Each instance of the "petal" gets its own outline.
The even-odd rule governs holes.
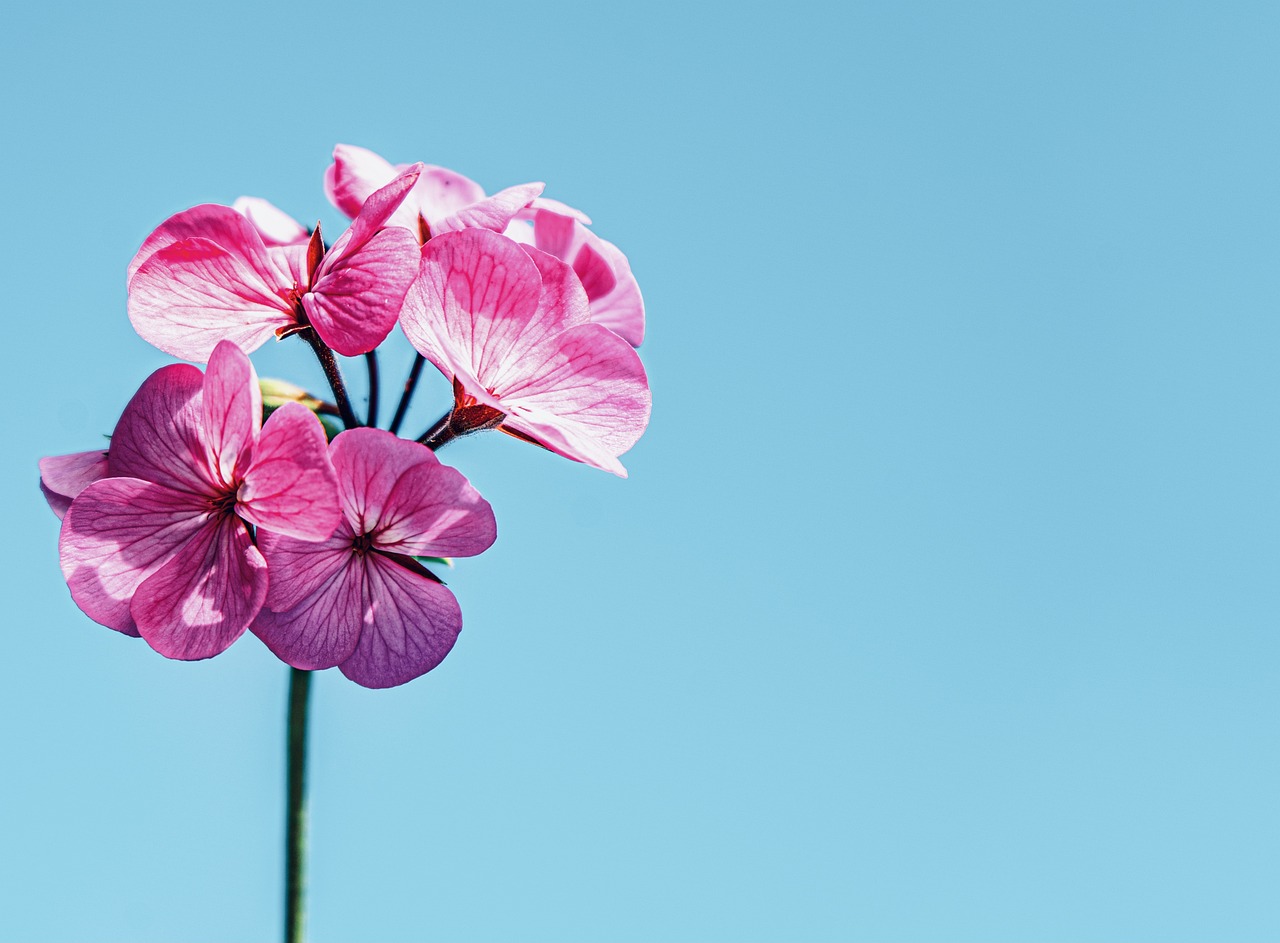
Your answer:
[[[227,649],[245,630],[263,605],[267,591],[267,568],[243,521],[231,513],[211,518],[157,570],[140,583],[129,608],[141,635],[155,650],[169,658],[195,660],[211,657]]]
[[[348,523],[344,519],[330,537],[321,541],[306,541],[286,536],[264,529],[257,531],[258,545],[267,561],[271,577],[265,609],[280,612],[288,611],[321,588],[347,563],[351,555],[354,535]]]
[[[343,674],[364,687],[381,688],[402,684],[429,671],[441,662],[452,647],[461,628],[461,611],[453,594],[442,585],[412,572],[375,552],[366,556],[364,620],[359,640],[353,654],[339,665]]]
[[[354,356],[368,352],[379,345],[394,327],[407,290],[418,270],[419,248],[416,238],[407,229],[392,227],[377,233],[357,251],[338,253],[338,245],[322,264],[311,292],[303,296],[303,305],[309,320],[326,344],[344,356]]]
[[[341,517],[335,473],[328,454],[328,446],[322,425],[314,413],[299,403],[287,403],[272,413],[263,428],[237,496],[237,511],[249,522],[276,532],[306,540],[322,540],[332,534]]]
[[[203,416],[205,436],[210,448],[211,464],[218,472],[222,483],[229,484],[235,479],[237,464],[248,465],[253,445],[261,426],[262,407],[260,390],[256,373],[248,357],[233,343],[223,340],[213,350],[206,370],[203,389]]]
[[[173,556],[208,520],[208,502],[203,498],[134,478],[107,478],[90,485],[75,499],[64,518],[59,543],[61,567],[75,603],[94,621],[127,634],[138,635],[129,604],[139,584]]]
[[[614,286],[611,290],[595,294],[587,287],[592,320],[613,331],[634,347],[638,347],[643,342],[645,330],[645,309],[640,289],[624,254],[612,243],[592,235],[588,246],[597,251],[610,265],[614,279]],[[580,264],[575,257],[574,266],[576,272]],[[587,280],[584,276],[584,287]]]
[[[250,628],[277,657],[294,667],[312,671],[333,667],[352,655],[360,634],[364,613],[364,560],[353,554],[349,538],[338,548],[331,541],[315,544],[282,537],[260,543],[272,577],[267,602]],[[309,576],[321,575],[320,580],[306,580],[312,591],[293,600],[282,612],[270,609],[276,582],[295,578],[298,570]]]
[[[263,250],[262,240],[251,222],[233,208],[216,204],[203,204],[173,215],[153,231],[130,262],[127,271],[127,282],[131,283],[135,274],[142,264],[159,250],[184,239],[200,237],[205,238],[229,250],[259,258]]]
[[[374,547],[378,549],[413,556],[463,557],[476,555],[489,548],[496,540],[496,524],[491,507],[459,471],[441,463],[434,454],[427,450],[430,459],[404,471],[382,505]]]
[[[415,214],[420,213],[429,220],[443,218],[471,204],[477,203],[485,198],[484,190],[478,183],[450,169],[432,165],[424,165],[423,171],[407,204],[412,204]]]
[[[84,452],[43,458],[39,460],[41,490],[54,513],[61,519],[72,501],[90,484],[107,476],[108,472],[107,452],[103,450]]]
[[[530,207],[533,211],[542,210],[547,210],[558,215],[570,217],[586,225],[590,225],[593,220],[583,212],[560,201],[550,198],[540,196],[531,202]]]
[[[626,477],[617,457],[631,447],[644,431],[649,419],[651,398],[645,370],[634,350],[621,338],[596,323],[577,326],[531,352],[511,372],[523,375],[520,384],[500,392],[507,416],[502,426],[529,436],[561,455]]]
[[[310,236],[309,230],[283,211],[268,201],[257,197],[241,196],[233,202],[232,209],[244,216],[254,227],[266,247],[306,244]]]
[[[340,144],[334,148],[332,165],[326,170],[324,184],[326,195],[334,207],[352,219],[358,216],[365,202],[373,192],[391,181],[396,175],[396,170],[390,163],[372,151],[357,146]]]
[[[397,175],[393,180],[370,195],[352,224],[331,251],[336,256],[341,255],[341,247],[346,239],[345,251],[349,253],[357,251],[388,224],[418,180],[423,168],[423,164],[415,164]]]
[[[294,308],[283,296],[295,286],[283,283],[280,270],[264,250],[250,258],[203,238],[191,238],[172,244],[154,253],[142,264],[129,284],[128,315],[138,335],[160,349],[181,358],[204,363],[219,340],[231,340],[248,353],[257,349],[280,328],[295,323]]]
[[[491,196],[439,217],[426,216],[433,235],[471,228],[479,228],[501,233],[515,215],[541,193],[545,185],[539,181],[507,188]]]
[[[433,461],[434,456],[429,449],[415,442],[401,439],[386,431],[369,428],[359,428],[341,432],[330,445],[330,455],[337,475],[339,495],[346,517],[355,534],[368,534],[378,529],[382,520],[384,505],[400,477],[412,467]]]
[[[110,475],[138,478],[204,496],[213,494],[216,489],[216,477],[209,461],[209,454],[202,429],[204,376],[197,368],[186,364],[173,364],[159,369],[147,378],[125,408],[112,436],[108,460]]]

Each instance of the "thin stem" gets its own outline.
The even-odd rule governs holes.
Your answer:
[[[404,419],[417,385],[425,363],[425,356],[417,354],[414,360],[408,377],[405,383],[403,392],[388,430],[393,434],[397,434]]]
[[[437,451],[446,444],[459,436],[451,421],[453,417],[453,410],[442,417],[416,440],[433,451]]]
[[[377,356],[374,349],[365,354],[365,358],[369,377],[369,385],[368,408],[366,425],[370,427],[376,427],[379,402],[379,372]]]
[[[338,363],[334,354],[320,338],[314,328],[307,328],[298,333],[311,346],[317,357],[333,392],[340,415],[346,428],[354,428],[360,425],[352,407]]]
[[[291,667],[288,701],[287,732],[287,788],[285,870],[285,943],[301,943],[304,937],[305,907],[304,901],[307,834],[306,769],[307,727],[311,672]]]

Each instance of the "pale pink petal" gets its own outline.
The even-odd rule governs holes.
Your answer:
[[[76,498],[64,517],[59,544],[61,567],[74,600],[89,617],[103,625],[130,635],[138,635],[129,605],[139,584],[166,562],[204,526],[209,519],[207,499],[134,478],[107,478],[90,485]]]
[[[299,403],[286,403],[272,413],[263,427],[237,496],[237,512],[253,524],[304,540],[322,540],[332,534],[341,517],[336,480],[323,428],[315,414]]]
[[[334,148],[333,162],[325,173],[324,186],[327,197],[334,206],[350,218],[358,216],[365,202],[373,192],[391,181],[396,175],[397,171],[390,163],[372,151],[357,146],[340,144]]]
[[[496,540],[496,524],[491,507],[459,471],[439,462],[434,454],[427,450],[431,458],[404,471],[382,504],[374,545],[377,549],[412,556],[466,557],[478,554],[489,548]]]
[[[365,605],[364,624],[354,653],[339,665],[342,673],[357,683],[370,688],[383,688],[402,684],[427,672],[440,663],[452,647],[461,628],[461,611],[453,594],[444,586],[401,566],[377,553],[365,555]]]
[[[261,239],[252,223],[231,207],[215,204],[203,204],[173,215],[153,231],[130,262],[127,271],[127,280],[130,284],[134,276],[143,263],[158,251],[176,242],[191,238],[206,238],[228,250],[250,259],[250,264],[260,259],[264,250]]]
[[[317,582],[305,581],[312,590],[278,612],[271,609],[272,592],[250,628],[276,656],[297,669],[318,670],[333,667],[351,656],[359,638],[365,615],[365,558],[353,554],[349,536],[340,549],[333,548],[330,540],[319,545],[283,538],[271,542],[259,541],[268,563],[273,590],[277,581],[296,579],[298,567],[289,564],[295,558],[310,559],[304,573],[323,571],[325,577]]]
[[[185,364],[173,364],[159,369],[146,379],[125,408],[112,436],[108,459],[109,475],[138,478],[206,497],[217,492],[216,475],[209,462],[209,454],[202,428],[204,375],[195,367]]]
[[[550,198],[540,196],[532,201],[529,208],[534,211],[541,210],[547,210],[558,215],[570,217],[585,225],[590,225],[592,221],[585,213],[560,201]]]
[[[294,285],[281,283],[281,271],[264,250],[252,260],[205,238],[191,238],[169,245],[150,256],[137,271],[129,285],[128,310],[130,321],[143,339],[173,356],[204,363],[219,340],[231,340],[248,353],[258,348],[280,328],[296,323],[293,306],[285,297]]]
[[[459,173],[439,166],[425,165],[422,175],[406,204],[411,205],[415,213],[420,213],[428,219],[441,219],[471,204],[479,202],[485,198],[484,190],[479,184]]]
[[[300,294],[308,289],[310,282],[310,274],[307,267],[308,259],[308,243],[304,242],[288,245],[267,247],[267,256],[273,271],[272,284],[283,286],[292,286]]]
[[[257,375],[249,359],[239,348],[229,341],[222,341],[214,348],[209,360],[203,387],[203,417],[205,436],[210,449],[211,465],[218,472],[220,484],[229,485],[236,479],[237,463],[247,467],[261,426],[262,404]]]
[[[432,235],[472,228],[479,228],[501,233],[515,215],[541,193],[545,185],[539,181],[507,188],[491,196],[468,205],[439,217],[426,216]]]
[[[583,278],[590,302],[592,320],[613,331],[634,347],[640,346],[644,339],[645,327],[645,309],[640,289],[624,254],[613,243],[592,236],[590,247],[598,252],[608,263],[612,270],[614,282],[612,289],[592,294],[592,288],[586,285],[587,278]],[[574,266],[576,272],[579,267],[579,262],[575,257]],[[589,247],[584,244],[583,252]]]
[[[287,214],[266,200],[254,197],[243,196],[234,201],[232,208],[250,221],[268,248],[308,243],[310,235],[309,230]]]
[[[372,350],[384,340],[394,326],[407,290],[418,270],[419,250],[416,238],[406,229],[392,227],[377,233],[357,251],[336,255],[337,248],[327,256],[319,271],[311,292],[303,296],[302,303],[310,322],[327,345],[345,356],[355,356]]]
[[[39,460],[41,490],[54,513],[62,519],[72,500],[90,484],[108,475],[107,451],[103,450],[91,451],[43,458]]]
[[[230,513],[208,520],[170,559],[139,584],[129,609],[143,638],[157,651],[168,658],[194,660],[211,657],[225,650],[242,634],[259,611],[267,595],[267,567],[242,520]]]
[[[392,217],[400,207],[416,184],[423,169],[423,164],[415,164],[397,175],[393,180],[370,195],[350,227],[332,248],[330,255],[339,257],[344,253],[355,253],[385,227],[389,225]],[[321,274],[326,270],[322,267]]]
[[[647,378],[637,354],[623,339],[598,324],[578,325],[527,354],[510,372],[523,378],[511,387],[496,391],[508,414],[502,426],[528,435],[560,454],[626,477],[617,458],[637,441],[648,423],[651,401]]]

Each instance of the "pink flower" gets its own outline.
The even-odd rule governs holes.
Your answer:
[[[267,593],[267,567],[255,544],[248,525],[268,527],[301,539],[320,540],[330,536],[340,516],[334,475],[320,421],[305,407],[292,403],[282,406],[262,425],[258,382],[247,356],[230,341],[214,347],[206,375],[186,363],[163,367],[147,379],[125,409],[111,439],[107,477],[88,485],[72,502],[64,517],[60,541],[61,566],[76,604],[95,621],[123,633],[142,636],[154,649],[171,658],[200,659],[220,653],[239,637],[257,613]]]
[[[618,457],[636,442],[649,422],[650,394],[644,368],[634,350],[621,337],[592,320],[585,291],[570,266],[550,255],[486,230],[470,229],[435,237],[423,247],[421,269],[405,297],[400,324],[413,346],[455,383],[455,409],[449,421],[451,436],[494,426],[565,456],[626,477]]]
[[[314,544],[262,530],[258,539],[272,575],[267,601],[251,628],[280,659],[298,668],[321,669],[337,665],[346,676],[364,686],[379,688],[402,684],[436,667],[450,650],[461,628],[461,614],[454,595],[430,575],[414,556],[471,556],[489,548],[497,534],[491,508],[459,472],[441,464],[429,449],[380,430],[360,427],[337,435],[329,449],[336,472],[344,517],[330,539]]]
[[[634,347],[639,347],[644,338],[645,318],[643,299],[626,257],[615,245],[597,236],[587,228],[579,213],[535,205],[520,212],[507,227],[504,234],[522,243],[530,244],[570,264],[582,283],[590,303],[591,319],[617,333]]]
[[[40,487],[50,507],[59,519],[63,518],[73,499],[92,483],[107,476],[107,450],[96,450],[40,459],[39,464],[41,475]]]
[[[391,218],[391,224],[407,227],[419,234],[420,242],[440,233],[474,227],[501,232],[515,215],[539,196],[545,185],[541,183],[529,183],[507,188],[487,198],[479,185],[459,173],[437,166],[426,165],[412,190]],[[325,173],[325,190],[332,204],[349,217],[357,217],[369,196],[404,170],[404,165],[392,165],[374,152],[360,147],[339,144],[334,148],[334,162]]]
[[[308,244],[312,234],[298,222],[268,201],[255,197],[241,196],[233,202],[232,209],[244,216],[253,224],[266,247],[272,247]]]
[[[242,206],[249,216],[225,206],[205,204],[174,215],[151,234],[130,264],[128,312],[135,329],[144,339],[173,356],[203,363],[219,341],[230,340],[249,353],[273,336],[279,338],[311,325],[330,348],[350,357],[376,348],[392,329],[404,292],[416,272],[418,244],[413,234],[387,222],[419,177],[420,164],[405,171],[371,196],[353,223],[326,253],[318,226],[307,241],[276,245],[278,237],[289,238],[287,225],[260,205]],[[272,234],[266,242],[258,227]]]

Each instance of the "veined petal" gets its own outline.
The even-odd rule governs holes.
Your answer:
[[[262,405],[257,375],[248,357],[230,341],[218,342],[210,357],[203,385],[203,420],[213,468],[217,470],[222,484],[229,484],[234,480],[238,463],[248,466],[261,425]]]
[[[412,556],[464,557],[478,554],[489,548],[496,540],[496,522],[490,505],[458,470],[440,463],[434,454],[427,450],[431,458],[405,470],[383,502],[374,545],[376,549]]]
[[[271,578],[265,608],[277,612],[285,612],[297,606],[301,601],[321,589],[347,562],[352,554],[354,534],[345,520],[340,522],[333,535],[323,541],[303,541],[261,528],[257,534],[258,546],[267,561]]]
[[[295,323],[294,309],[282,296],[295,286],[281,283],[279,270],[264,250],[253,264],[245,257],[204,238],[192,238],[171,244],[154,253],[140,266],[129,284],[128,311],[132,324],[145,341],[177,357],[204,363],[219,340],[231,340],[248,353],[257,349],[280,328]]]
[[[296,668],[318,670],[333,667],[353,654],[364,621],[365,561],[352,551],[349,537],[339,549],[330,541],[314,544],[282,537],[268,543],[260,542],[270,570],[272,587],[267,601],[250,628],[277,657]],[[298,569],[306,574],[323,573],[323,578],[303,580],[312,592],[292,600],[287,608],[276,611],[270,608],[276,582],[297,578]]]
[[[434,456],[429,449],[412,441],[401,439],[386,431],[369,428],[359,428],[341,432],[329,446],[329,453],[337,476],[339,493],[346,519],[355,535],[375,533],[381,526],[385,502],[401,476],[409,469],[433,460]]]
[[[412,195],[406,200],[406,204],[411,204],[415,214],[420,213],[429,220],[443,218],[471,204],[477,203],[485,198],[484,190],[479,184],[459,173],[439,166],[426,164]]]
[[[169,658],[194,660],[211,657],[225,650],[242,634],[259,611],[267,594],[267,566],[243,523],[235,514],[224,514],[210,518],[164,564],[140,583],[129,608],[141,635],[155,650]]]
[[[61,519],[74,498],[80,494],[88,485],[108,475],[107,451],[99,450],[43,458],[39,460],[41,490],[54,513]]]
[[[378,346],[394,327],[407,290],[418,270],[419,248],[416,238],[406,229],[394,227],[380,231],[354,252],[335,246],[320,268],[311,291],[301,299],[308,318],[324,342],[341,354],[348,356],[363,354]]]
[[[393,180],[370,195],[352,224],[331,250],[332,256],[339,257],[344,253],[358,252],[364,245],[390,223],[391,218],[404,201],[418,180],[423,168],[423,164],[415,164],[397,175]]]
[[[142,264],[159,250],[182,240],[192,238],[205,238],[249,260],[251,266],[260,267],[264,249],[261,237],[251,222],[233,208],[216,204],[202,204],[173,215],[153,231],[130,262],[127,271],[127,280],[129,284]]]
[[[173,364],[161,368],[148,377],[127,405],[113,433],[108,459],[109,475],[138,478],[206,497],[218,490],[216,474],[210,465],[208,448],[202,428],[204,375],[197,368],[187,364]]]
[[[255,228],[266,247],[306,244],[310,236],[309,230],[283,211],[264,199],[254,197],[242,196],[234,201],[232,209],[244,216]]]
[[[440,663],[452,647],[461,628],[461,611],[454,596],[447,588],[407,569],[379,554],[366,555],[364,618],[359,640],[352,655],[340,664],[340,671],[350,679],[366,687],[383,688],[402,684],[427,672]]]
[[[596,283],[597,292],[593,292],[582,272],[578,272],[590,299],[591,319],[616,333],[634,347],[642,345],[645,331],[645,310],[642,294],[625,255],[612,243],[594,236],[591,242],[579,249],[579,255],[592,248],[610,265],[613,276],[613,287],[603,291],[603,283]],[[574,265],[575,271],[579,270],[579,260],[575,256]]]
[[[138,634],[129,606],[139,584],[170,559],[209,520],[207,499],[136,478],[106,478],[88,486],[74,501],[64,517],[59,543],[61,567],[74,600],[91,619],[105,626],[134,636]]]
[[[276,532],[305,540],[321,540],[330,536],[341,518],[336,479],[323,429],[316,415],[299,403],[286,403],[272,413],[263,427],[237,496],[237,512],[249,522]]]
[[[542,193],[545,184],[536,182],[509,187],[493,195],[438,217],[427,216],[432,235],[472,228],[479,228],[501,233],[516,214]]]
[[[396,175],[397,171],[390,163],[372,151],[358,146],[339,144],[333,150],[333,163],[325,170],[324,189],[329,200],[338,210],[353,219],[358,216],[365,202],[373,192],[389,183]]]

